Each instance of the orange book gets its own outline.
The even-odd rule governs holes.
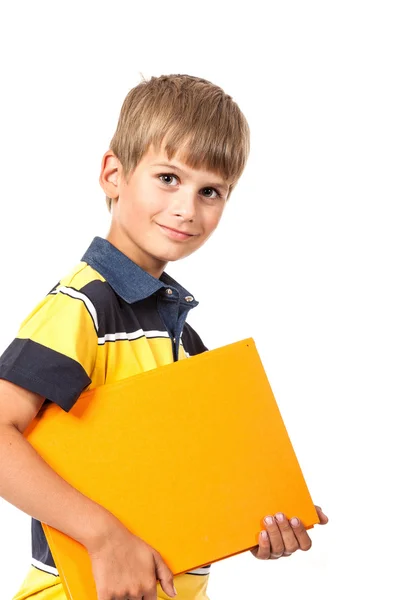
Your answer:
[[[143,539],[158,551],[175,575],[212,563],[247,550],[256,545],[264,516],[282,510],[289,518],[297,515],[308,529],[319,522],[317,514],[253,339],[249,338],[82,393],[68,414],[55,404],[49,404],[25,432],[26,438],[52,468],[77,489],[112,512],[130,531]],[[89,555],[82,545],[52,527],[44,525],[44,530],[67,596],[71,600],[97,600]]]

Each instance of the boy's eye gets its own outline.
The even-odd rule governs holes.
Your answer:
[[[208,193],[205,196],[204,195],[205,199],[211,199],[211,200],[222,197],[221,196],[221,194],[214,188],[210,187],[206,187],[202,189]],[[163,183],[166,185],[171,187],[171,179],[174,180],[172,179],[178,180],[177,176],[170,174],[166,173],[168,174],[162,174],[158,175],[158,177],[161,181]],[[213,196],[208,194],[213,192],[216,194]]]
[[[160,176],[159,174],[159,178],[172,179],[177,179],[177,177],[171,174],[161,174]],[[169,182],[162,179],[161,179],[162,183],[167,183],[165,184],[170,185],[170,183]]]
[[[211,196],[207,195],[206,198],[212,199],[220,197],[220,196],[219,192],[215,189],[210,187],[205,187],[207,188],[203,188],[203,191],[211,192],[215,192],[216,195],[215,196]]]

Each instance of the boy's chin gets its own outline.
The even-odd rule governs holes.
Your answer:
[[[194,249],[193,251],[184,253],[180,252],[171,252],[157,255],[158,260],[161,262],[169,263],[170,262],[175,262],[180,260],[188,256],[194,252]]]
[[[160,262],[165,262],[165,263],[178,261],[190,255],[195,252],[197,248],[192,249],[186,248],[185,249],[181,248],[169,250],[164,251],[160,251],[154,254]]]

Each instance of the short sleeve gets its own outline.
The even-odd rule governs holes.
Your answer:
[[[89,298],[77,290],[60,285],[52,291],[31,313],[22,324],[16,337],[8,347],[0,358],[0,377],[38,394],[57,404],[66,411],[69,411],[81,393],[91,382],[91,375],[95,366],[98,343],[96,310]]]
[[[209,350],[204,344],[198,333],[186,322],[185,323],[182,334],[182,342],[187,356],[193,356]]]

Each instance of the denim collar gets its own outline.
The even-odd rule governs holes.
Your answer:
[[[87,263],[102,275],[119,296],[129,303],[137,302],[146,298],[163,288],[173,288],[178,292],[180,303],[193,308],[199,304],[191,294],[164,271],[159,279],[152,276],[120,251],[106,239],[96,236],[83,256],[81,260]],[[190,303],[185,298],[194,298]]]

